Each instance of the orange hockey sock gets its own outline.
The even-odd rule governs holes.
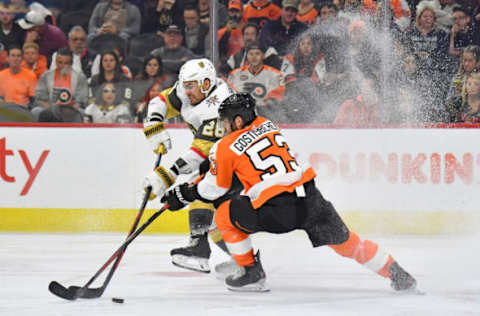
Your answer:
[[[215,222],[231,255],[240,266],[252,265],[254,262],[254,254],[249,235],[239,230],[231,223],[229,211],[230,205],[230,201],[226,201],[218,208],[215,214]]]
[[[361,264],[378,274],[384,277],[390,278],[391,276],[388,270],[390,266],[394,261],[393,257],[381,249],[375,242],[368,240],[361,240],[356,233],[350,231],[350,238],[345,242],[338,245],[328,245],[335,251],[342,256],[354,259]]]

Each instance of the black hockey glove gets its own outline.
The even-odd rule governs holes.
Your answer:
[[[187,183],[184,183],[166,192],[166,194],[162,197],[161,202],[169,204],[169,209],[172,211],[177,211],[183,208],[184,206],[197,199],[198,194],[196,191],[196,186],[191,186]]]

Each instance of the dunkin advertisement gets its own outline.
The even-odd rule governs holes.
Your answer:
[[[407,212],[416,214],[437,212],[452,214],[478,214],[480,210],[480,153],[473,144],[479,143],[480,130],[464,128],[395,129],[292,128],[286,127],[282,131],[293,153],[301,165],[312,165],[317,174],[317,185],[325,197],[333,203],[340,213],[345,212],[370,213]],[[152,170],[155,157],[139,126],[84,127],[78,126],[25,127],[17,126],[0,127],[0,209],[40,208],[44,210],[53,209],[137,209],[143,195],[142,179]],[[191,132],[183,126],[169,126],[174,149],[162,158],[162,164],[167,165],[189,146],[192,140]],[[160,207],[159,201],[154,201],[149,207]]]

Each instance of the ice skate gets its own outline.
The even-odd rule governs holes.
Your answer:
[[[255,260],[253,265],[249,266],[240,266],[236,273],[227,277],[225,281],[227,288],[232,291],[245,292],[266,292],[270,290],[266,285],[266,276],[260,261],[259,252],[255,256]]]
[[[229,261],[226,261],[216,265],[214,269],[216,278],[220,280],[224,280],[229,276],[235,274],[240,268],[240,267],[235,261],[232,257]]]
[[[184,247],[172,249],[170,253],[172,258],[172,263],[177,266],[183,268],[199,272],[210,273],[209,260],[211,252],[208,240],[207,234],[206,233],[202,235],[191,236],[188,245]]]
[[[416,291],[417,281],[407,272],[395,261],[391,265],[388,270],[391,275],[391,287],[396,291]]]

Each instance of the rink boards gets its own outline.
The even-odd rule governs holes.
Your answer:
[[[389,127],[362,129],[348,129],[331,126],[285,126],[283,132],[296,158],[303,164],[313,166],[317,173],[317,185],[327,199],[332,202],[350,227],[361,233],[397,233],[422,234],[480,231],[480,152],[477,145],[480,138],[480,129],[469,126],[442,126],[434,128],[403,128]],[[142,184],[144,176],[152,170],[155,159],[139,125],[120,126],[50,125],[27,126],[17,125],[2,125],[0,129],[0,231],[71,232],[96,231],[128,231],[137,211],[143,192]],[[186,212],[164,213],[150,228],[150,232],[187,232],[188,220]],[[162,164],[167,164],[191,144],[192,134],[184,126],[170,126],[174,150],[162,158]],[[145,218],[160,206],[157,200],[149,203]]]

